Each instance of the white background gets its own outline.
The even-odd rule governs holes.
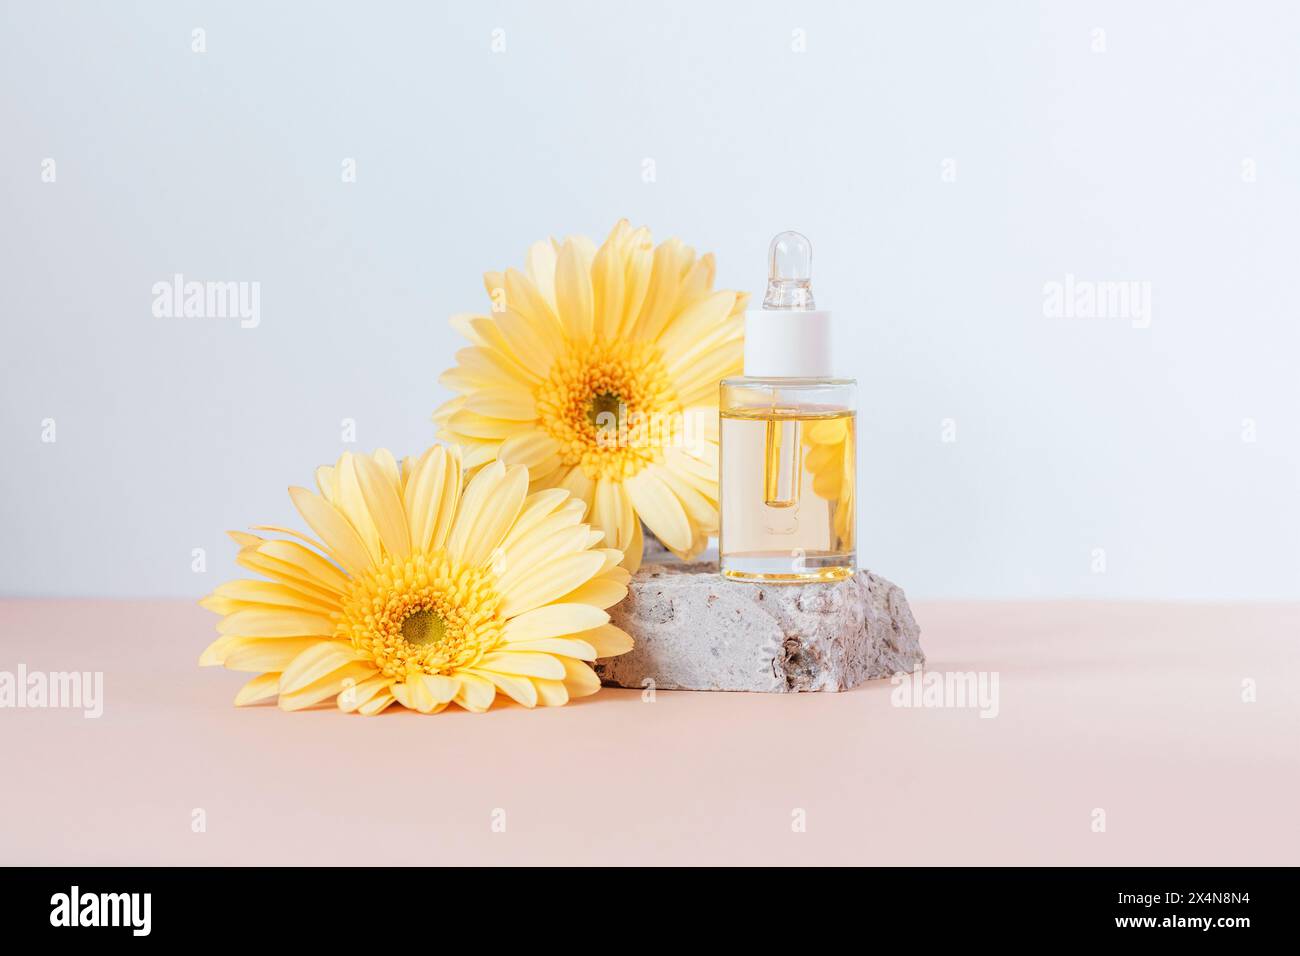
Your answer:
[[[13,595],[200,595],[236,572],[223,529],[296,521],[284,490],[348,447],[416,452],[434,440],[429,414],[448,395],[435,381],[460,345],[446,316],[486,308],[481,271],[521,264],[527,243],[552,233],[603,236],[621,215],[718,255],[720,286],[758,289],[768,237],[793,226],[813,238],[818,301],[837,310],[841,371],[861,380],[861,560],[919,597],[1250,599],[1300,598],[1297,270],[1300,255],[1300,8],[1288,3],[551,3],[76,4],[4,2],[0,31],[0,439],[0,592]],[[261,282],[261,323],[153,318],[151,285],[179,271],[188,278]],[[1045,317],[1043,285],[1066,277],[1151,283],[1152,324]],[[343,418],[356,419],[357,446],[340,442]],[[193,28],[206,29],[207,53],[191,52]],[[207,573],[192,572],[192,549],[206,549]],[[341,182],[344,158],[356,159],[357,182]],[[40,181],[44,159],[56,160],[57,182]],[[53,418],[58,440],[42,443],[42,420]],[[944,419],[955,422],[956,442],[941,441]]]

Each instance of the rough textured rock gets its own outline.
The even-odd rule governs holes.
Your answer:
[[[613,622],[633,635],[637,645],[630,653],[598,662],[595,668],[606,685],[640,688],[649,677],[657,689],[676,689],[784,692],[845,690],[869,680],[912,670],[924,663],[918,629],[902,590],[870,571],[859,571],[853,578],[837,583],[797,585],[757,585],[723,580],[712,563],[678,564],[645,564],[633,579],[628,598],[610,610]]]

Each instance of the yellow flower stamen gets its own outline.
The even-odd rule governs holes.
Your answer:
[[[503,621],[499,612],[501,599],[494,589],[491,572],[484,568],[458,566],[444,551],[415,554],[404,560],[389,558],[354,580],[342,607],[342,614],[335,633],[369,656],[385,676],[400,678],[421,674],[446,674],[460,668],[470,667],[501,642]]]
[[[663,362],[661,350],[651,343],[589,341],[571,343],[535,393],[541,426],[560,443],[559,455],[564,465],[582,467],[588,478],[628,478],[649,464],[662,459],[663,448],[673,440],[680,425],[681,408]]]
[[[413,612],[402,622],[401,629],[403,638],[413,646],[442,643],[446,636],[446,622],[433,610],[426,609]]]

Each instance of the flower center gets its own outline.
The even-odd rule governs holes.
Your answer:
[[[581,466],[589,478],[627,478],[661,457],[663,449],[677,440],[681,426],[681,409],[658,347],[646,342],[571,342],[564,356],[557,360],[535,395],[541,424],[559,442],[561,462],[569,466]]]
[[[416,674],[445,674],[473,665],[500,642],[504,623],[499,612],[501,601],[489,569],[463,566],[451,560],[444,551],[416,554],[400,561],[391,557],[352,580],[336,630],[336,636],[350,642],[353,647],[369,656],[384,675],[401,679]]]
[[[602,393],[591,398],[588,405],[587,418],[590,424],[598,430],[609,427],[611,423],[616,425],[620,416],[620,410],[624,403],[620,396],[610,393]]]
[[[446,624],[438,614],[431,610],[420,610],[412,613],[401,624],[401,636],[412,646],[440,643],[446,636]]]

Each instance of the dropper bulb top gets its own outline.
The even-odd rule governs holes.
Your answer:
[[[809,240],[799,232],[785,230],[774,237],[769,245],[769,274],[767,288],[762,307],[769,310],[811,310],[815,308],[811,287],[811,269],[812,249]]]
[[[775,236],[769,245],[769,278],[776,280],[810,280],[812,251],[810,243],[806,237],[796,231],[785,231]]]

